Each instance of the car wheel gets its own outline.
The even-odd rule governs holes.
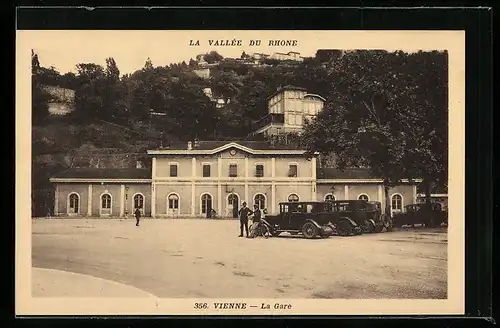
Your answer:
[[[341,220],[337,225],[337,233],[341,236],[350,236],[353,232],[353,228],[352,224],[349,221],[345,220]]]
[[[303,234],[305,238],[310,239],[314,238],[317,234],[317,228],[313,223],[309,222],[306,222],[302,228],[302,234]]]

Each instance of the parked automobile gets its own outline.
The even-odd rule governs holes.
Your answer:
[[[329,209],[334,215],[332,219],[333,224],[337,226],[337,232],[341,235],[346,235],[378,232],[382,232],[385,227],[387,232],[392,230],[392,222],[389,216],[382,214],[381,203],[373,201],[371,202],[364,200],[340,200],[336,201],[329,201]],[[339,221],[343,218],[342,222]]]
[[[437,203],[421,203],[419,204],[411,204],[404,207],[404,212],[394,215],[393,220],[393,226],[399,228],[405,225],[413,226],[416,224],[422,224],[428,227],[437,227],[443,224],[448,224],[448,217],[447,212],[442,210],[441,204]]]
[[[306,238],[311,239],[316,237],[327,238],[334,233],[335,228],[330,221],[331,214],[328,210],[328,202],[283,202],[279,203],[280,209],[280,213],[276,215],[267,215],[262,221],[269,229],[272,236],[277,236],[283,232],[287,232],[293,235],[301,234]]]

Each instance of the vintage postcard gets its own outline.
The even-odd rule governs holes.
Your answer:
[[[464,31],[276,31],[169,30],[155,31],[75,30],[19,30],[16,41],[16,315],[438,315],[464,314],[465,36]]]

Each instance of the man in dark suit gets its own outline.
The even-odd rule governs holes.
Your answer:
[[[141,218],[141,213],[139,208],[136,208],[135,212],[134,212],[136,220],[136,226],[139,226],[140,216]]]
[[[245,227],[246,236],[248,237],[249,236],[248,225],[248,216],[252,214],[253,212],[247,207],[245,206],[247,205],[246,202],[243,202],[242,207],[238,212],[240,220],[240,233],[239,237],[243,237],[243,227]]]

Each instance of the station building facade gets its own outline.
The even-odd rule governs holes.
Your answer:
[[[245,202],[250,206],[255,204],[273,214],[279,212],[279,203],[286,201],[310,201],[363,199],[381,202],[384,209],[385,203],[383,180],[369,176],[368,170],[360,169],[340,171],[335,169],[319,167],[317,157],[305,158],[305,150],[295,149],[290,146],[272,146],[266,142],[246,141],[199,141],[147,151],[152,163],[151,168],[121,169],[77,168],[69,169],[49,179],[55,184],[54,214],[58,216],[81,216],[120,217],[132,215],[135,208],[140,208],[144,216],[156,218],[206,217],[213,208],[219,217],[236,218],[239,207]],[[391,212],[401,211],[405,205],[415,203],[417,199],[416,187],[414,183],[402,181],[400,185],[390,188]]]

